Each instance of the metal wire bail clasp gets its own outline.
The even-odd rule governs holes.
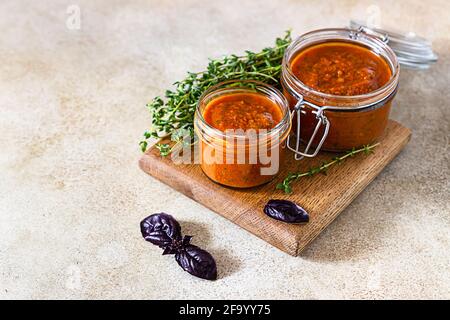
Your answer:
[[[296,113],[296,128],[295,137],[296,139],[295,148],[291,146],[290,140],[291,134],[287,139],[287,147],[295,153],[295,159],[299,160],[305,157],[315,157],[320,150],[328,134],[329,130],[330,124],[327,118],[323,112],[328,107],[320,107],[304,100],[302,96],[300,96],[298,101],[294,108],[291,112],[291,120],[293,120]],[[316,115],[317,122],[316,126],[304,150],[300,152],[301,142],[301,133],[300,129],[301,124],[300,119],[302,112],[303,114],[307,111],[301,110],[308,106],[315,110],[311,112]],[[308,152],[321,126],[324,126],[324,132],[319,142],[315,148],[313,152]]]
[[[352,39],[357,39],[360,33],[362,33],[370,35],[376,37],[383,42],[387,44],[389,41],[389,36],[387,33],[383,33],[367,27],[367,26],[362,25],[357,23],[358,22],[350,21],[350,27],[354,30],[350,31],[349,37]]]

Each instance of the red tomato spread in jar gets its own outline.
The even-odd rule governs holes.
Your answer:
[[[279,91],[262,84],[257,85],[265,87],[270,93],[243,92],[224,93],[204,103],[200,101],[198,110],[201,115],[197,114],[196,129],[201,145],[201,166],[204,173],[212,180],[223,185],[240,188],[257,186],[272,180],[279,171],[279,164],[283,161],[286,148],[284,143],[290,130],[290,121],[287,101]],[[204,123],[218,131],[212,132],[204,127]],[[259,134],[256,139],[251,139],[252,135],[249,130]],[[275,168],[268,173],[267,168]],[[205,122],[199,121],[201,116]],[[272,96],[279,101],[272,100]]]
[[[282,120],[282,113],[279,106],[269,99],[259,94],[245,93],[234,94],[225,95],[211,101],[206,107],[204,111],[203,116],[206,122],[213,127],[222,131],[230,129],[240,129],[244,130],[253,129],[271,129]]]
[[[342,96],[352,96],[365,94],[376,90],[386,84],[389,80],[391,76],[391,70],[385,60],[372,51],[360,46],[349,43],[341,42],[329,42],[313,46],[303,50],[295,57],[291,63],[291,69],[295,76],[306,85],[320,92]]]
[[[296,133],[304,143],[308,143],[316,129],[316,125],[320,122],[317,117],[316,108],[325,108],[323,115],[328,120],[329,130],[326,138],[321,140],[325,133],[325,125],[320,126],[310,145],[317,147],[322,140],[321,149],[327,151],[344,151],[374,142],[382,135],[387,125],[392,100],[395,95],[398,78],[398,68],[395,55],[387,45],[375,38],[359,36],[358,40],[341,40],[332,38],[352,34],[353,31],[345,29],[325,29],[310,33],[298,39],[287,49],[283,65],[282,77],[283,91],[289,102],[291,110],[297,105],[299,95],[305,101],[312,104],[316,109],[308,105],[303,105],[300,120],[300,134]],[[321,40],[314,43],[314,33]],[[296,117],[293,117],[293,128],[296,128]],[[304,46],[309,40],[313,42]],[[322,40],[329,37],[329,40]]]

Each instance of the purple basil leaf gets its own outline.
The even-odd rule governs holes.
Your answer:
[[[200,278],[210,280],[217,280],[217,270],[215,261],[213,257],[206,251],[194,245],[186,245],[183,249],[176,253],[175,258],[177,262],[184,270],[193,275]]]
[[[175,241],[181,241],[181,228],[178,222],[170,215],[163,213],[157,213],[149,216],[141,221],[140,226],[142,235],[146,241],[165,249]],[[169,252],[166,252],[167,255]]]
[[[288,200],[269,200],[269,201],[264,208],[264,213],[269,216],[277,220],[289,223],[302,223],[309,222],[309,215],[304,209],[293,202]]]

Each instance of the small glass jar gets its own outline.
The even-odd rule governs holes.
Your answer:
[[[296,141],[295,146],[287,146],[296,153],[296,159],[304,157],[314,157],[320,149],[328,151],[344,151],[372,143],[382,135],[387,125],[392,101],[397,91],[399,76],[399,65],[396,55],[387,44],[387,40],[367,33],[363,29],[358,30],[341,28],[317,30],[307,33],[298,38],[287,48],[283,59],[281,80],[284,94],[288,100],[292,111],[293,125],[296,135]],[[391,71],[391,76],[388,82],[380,88],[366,94],[351,96],[342,96],[324,93],[307,86],[295,76],[291,69],[291,64],[294,58],[305,49],[327,42],[345,42],[357,45],[370,50],[385,60]],[[300,150],[300,140],[305,144],[304,150]]]
[[[286,147],[286,141],[291,129],[291,121],[288,101],[280,91],[262,82],[252,81],[233,80],[221,83],[208,89],[199,100],[194,119],[194,131],[198,139],[199,155],[202,170],[211,180],[223,185],[238,188],[254,187],[269,182],[278,174],[280,166],[285,157]],[[230,133],[228,130],[224,132],[213,127],[205,121],[204,112],[210,102],[224,95],[240,94],[249,93],[261,95],[275,103],[281,110],[281,121],[271,129],[259,131],[252,134],[243,131]]]

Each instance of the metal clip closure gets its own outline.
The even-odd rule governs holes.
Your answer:
[[[362,25],[359,25],[356,30],[354,30],[350,31],[349,37],[356,40],[357,39],[359,34],[363,33],[376,37],[382,41],[382,42],[387,43],[389,42],[389,38],[388,34],[379,32]]]
[[[295,114],[297,114],[296,123],[296,134],[295,132],[296,139],[295,148],[291,146],[290,140],[291,136],[287,137],[287,147],[295,153],[295,159],[299,160],[305,157],[315,157],[320,150],[328,134],[329,130],[330,124],[327,118],[323,112],[328,107],[320,107],[304,100],[302,96],[300,96],[298,101],[294,108],[291,112],[291,120],[293,119]],[[302,113],[305,113],[304,109],[307,105],[315,110],[311,112],[316,115],[317,122],[316,126],[304,150],[300,152],[301,137],[300,139],[301,134],[300,127],[301,129],[300,118]],[[324,126],[324,132],[319,142],[315,148],[313,152],[308,152],[321,126]]]

